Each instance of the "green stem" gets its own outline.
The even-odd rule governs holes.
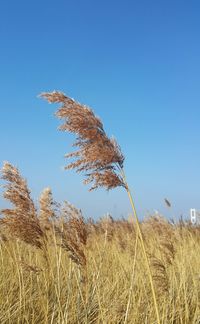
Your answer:
[[[151,287],[152,294],[154,303],[155,311],[156,311],[157,323],[160,324],[160,319],[156,297],[155,291],[152,274],[149,261],[145,247],[144,241],[142,233],[141,228],[137,214],[135,206],[132,195],[127,182],[124,170],[122,168],[122,176],[125,183],[127,192],[130,202],[133,212],[134,217],[136,222],[136,225],[142,249],[146,264],[148,274]]]

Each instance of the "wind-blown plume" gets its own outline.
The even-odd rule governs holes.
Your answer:
[[[40,96],[44,98],[51,103],[61,103],[63,104],[56,113],[57,117],[64,120],[64,124],[60,126],[61,131],[73,132],[76,136],[76,140],[73,146],[78,147],[78,150],[65,156],[75,160],[67,166],[66,169],[76,169],[77,172],[85,172],[87,177],[84,183],[93,183],[91,190],[101,187],[105,187],[109,190],[119,186],[127,187],[120,173],[123,167],[124,157],[115,139],[110,139],[106,134],[103,128],[103,125],[100,119],[95,115],[91,109],[79,103],[59,92],[54,92],[50,93],[42,93]]]
[[[74,206],[69,203],[70,202],[65,201],[62,210],[62,220],[63,218],[62,230],[57,226],[56,229],[57,234],[61,237],[62,241],[61,245],[69,254],[69,256],[76,264],[84,267],[86,264],[85,247],[87,242],[88,234],[87,227],[82,214],[80,210],[79,210]]]
[[[2,209],[0,212],[3,216],[1,220],[2,225],[5,226],[12,235],[22,240],[27,243],[42,249],[42,241],[45,235],[40,226],[37,216],[36,209],[32,200],[30,196],[30,192],[25,181],[20,174],[18,169],[7,162],[5,162],[1,171],[1,179],[5,180],[7,183],[4,185],[5,191],[3,195],[14,207],[13,209]]]
[[[99,187],[104,187],[108,190],[121,186],[126,189],[131,205],[136,223],[137,228],[148,272],[155,308],[157,320],[157,323],[160,324],[160,319],[154,286],[153,279],[151,272],[149,260],[147,253],[141,228],[132,196],[128,185],[123,167],[124,157],[119,146],[115,140],[108,137],[105,132],[101,120],[95,115],[91,109],[86,106],[81,104],[66,96],[63,93],[55,91],[51,93],[42,93],[40,96],[47,100],[50,103],[63,103],[56,113],[57,117],[64,120],[64,124],[60,126],[61,131],[73,132],[76,136],[76,140],[73,146],[78,148],[78,150],[72,153],[66,155],[66,157],[74,159],[75,160],[66,167],[68,169],[76,169],[77,172],[85,172],[87,179],[85,180],[85,184],[92,183],[91,191]]]

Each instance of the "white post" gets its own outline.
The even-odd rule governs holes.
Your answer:
[[[197,211],[196,214],[196,224],[199,225],[200,225],[200,211]]]
[[[191,222],[194,226],[196,224],[197,220],[196,209],[190,209],[190,216]]]

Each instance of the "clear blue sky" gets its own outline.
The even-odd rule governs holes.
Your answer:
[[[190,207],[200,208],[200,83],[200,1],[164,1],[147,0],[133,1],[87,1],[60,1],[15,1],[3,0],[0,6],[0,30],[1,50],[0,54],[1,114],[0,141],[0,162],[7,160],[19,167],[22,173],[27,179],[35,201],[44,187],[51,186],[55,197],[59,202],[66,199],[82,209],[85,215],[96,217],[108,212],[118,216],[122,215],[126,216],[130,209],[128,200],[123,189],[107,192],[103,190],[90,193],[82,183],[83,177],[71,171],[62,171],[65,164],[64,154],[71,150],[72,136],[56,131],[59,121],[52,117],[56,107],[36,98],[41,91],[60,90],[81,102],[91,106],[103,121],[108,134],[116,137],[126,157],[125,165],[127,176],[135,198],[137,207],[141,216],[154,209],[160,210],[168,216],[184,214],[186,216]],[[171,201],[173,208],[172,212],[167,211],[163,201],[166,196]],[[2,207],[4,202],[0,199]]]

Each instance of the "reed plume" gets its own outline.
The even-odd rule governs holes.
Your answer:
[[[61,215],[63,221],[62,224],[62,230],[60,225],[55,228],[57,233],[61,238],[61,244],[62,248],[68,252],[70,258],[79,266],[86,267],[86,262],[85,247],[87,242],[88,234],[87,226],[82,215],[81,211],[71,204],[65,200],[62,210]]]
[[[66,155],[66,158],[71,158],[75,160],[67,165],[65,169],[76,169],[77,172],[86,172],[87,179],[85,181],[86,184],[93,183],[90,191],[99,187],[104,187],[109,190],[119,186],[127,187],[126,186],[120,173],[120,171],[123,167],[124,157],[119,146],[114,138],[109,138],[105,132],[101,120],[95,115],[91,109],[79,103],[59,92],[54,92],[50,93],[42,93],[40,96],[46,99],[51,103],[62,103],[61,109],[60,107],[56,113],[56,116],[65,122],[60,126],[60,130],[74,133],[76,136],[76,140],[73,146],[78,148],[78,150]]]
[[[54,202],[51,188],[47,187],[46,189],[45,187],[41,194],[39,199],[40,207],[39,220],[41,225],[46,229],[50,229],[51,227],[51,223],[54,218],[56,215],[54,208],[55,206],[55,202]]]
[[[78,148],[77,151],[67,154],[65,158],[71,158],[75,160],[66,166],[66,169],[74,169],[78,172],[85,172],[86,177],[85,184],[92,183],[91,191],[100,187],[104,187],[108,190],[121,186],[126,189],[132,207],[141,244],[147,267],[155,308],[158,324],[160,324],[160,319],[153,281],[153,277],[151,272],[150,265],[145,246],[142,232],[133,199],[128,185],[123,167],[124,157],[118,144],[115,139],[108,137],[104,130],[103,125],[99,117],[95,116],[94,112],[88,107],[79,103],[60,92],[56,91],[50,93],[43,92],[39,95],[50,103],[62,103],[62,106],[56,111],[56,116],[65,122],[60,126],[60,130],[70,132],[76,134],[76,140],[73,146]]]
[[[7,162],[5,162],[1,171],[1,178],[7,182],[4,186],[5,190],[3,194],[4,198],[10,202],[14,206],[13,208],[1,209],[0,214],[4,216],[1,220],[1,224],[6,228],[11,235],[21,240],[38,248],[43,248],[43,240],[45,236],[44,232],[40,226],[39,221],[37,217],[37,213],[33,201],[30,196],[30,192],[27,186],[26,180],[21,176],[18,169]]]

